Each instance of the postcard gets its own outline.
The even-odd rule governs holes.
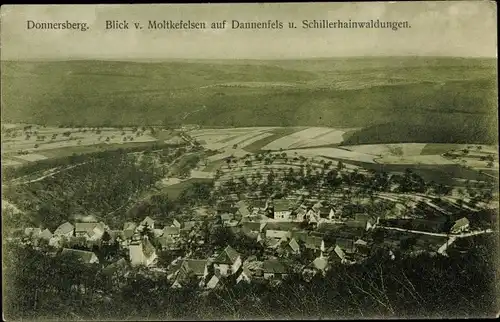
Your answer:
[[[190,320],[492,318],[499,315],[498,218],[499,200],[497,31],[496,4],[489,1],[418,1],[412,2],[48,5],[5,5],[1,7],[1,116],[3,315],[7,321],[34,320]]]

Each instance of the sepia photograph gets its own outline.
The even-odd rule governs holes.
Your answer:
[[[5,5],[0,8],[1,38],[2,314],[6,321],[314,320],[496,318],[500,311],[497,4],[490,1],[417,1],[413,2],[251,3],[36,5]]]

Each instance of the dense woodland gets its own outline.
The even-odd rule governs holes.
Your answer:
[[[270,61],[201,63],[181,62],[140,63],[136,62],[73,61],[63,62],[2,62],[2,82],[10,84],[3,91],[1,111],[4,122],[27,122],[40,124],[74,126],[116,126],[135,125],[139,119],[143,124],[165,125],[198,124],[205,126],[241,127],[252,126],[306,126],[361,127],[348,142],[366,143],[411,142],[455,142],[496,143],[496,65],[494,59],[392,57],[383,58]],[[110,76],[117,82],[108,82]],[[282,83],[289,86],[275,86]],[[251,86],[256,83],[262,86]]]
[[[325,278],[317,276],[310,282],[306,282],[299,276],[292,275],[277,286],[265,283],[235,284],[231,279],[223,280],[223,287],[207,294],[198,289],[194,280],[189,287],[178,290],[171,289],[169,280],[162,276],[137,267],[124,276],[122,271],[107,275],[101,272],[99,265],[82,265],[72,257],[51,256],[47,252],[15,245],[6,245],[4,269],[5,318],[10,319],[28,318],[89,319],[131,319],[135,318],[184,319],[199,319],[208,320],[222,317],[231,319],[252,318],[327,318],[331,317],[360,318],[369,316],[388,317],[492,317],[497,309],[495,284],[497,280],[496,269],[498,263],[495,253],[498,235],[488,237],[482,236],[470,239],[467,252],[459,248],[449,251],[449,257],[425,254],[390,261],[384,248],[378,248],[368,261],[350,266],[338,265],[328,272]]]

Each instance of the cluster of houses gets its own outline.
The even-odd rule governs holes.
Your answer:
[[[371,241],[365,238],[365,233],[380,225],[380,218],[372,218],[366,214],[356,214],[348,220],[339,216],[333,208],[324,206],[321,202],[297,205],[287,200],[269,200],[261,204],[255,204],[250,208],[245,200],[234,203],[222,203],[218,205],[214,226],[226,227],[236,233],[245,235],[266,250],[259,260],[254,254],[243,259],[243,255],[230,246],[205,258],[193,258],[192,252],[188,251],[174,260],[166,267],[160,268],[156,266],[159,251],[177,251],[181,249],[182,244],[188,242],[201,245],[205,243],[199,229],[200,221],[189,221],[181,222],[175,219],[168,225],[160,226],[154,219],[147,217],[138,224],[131,222],[126,222],[121,230],[111,230],[104,222],[91,222],[63,223],[52,233],[49,229],[26,228],[23,233],[25,239],[36,244],[44,241],[49,245],[62,250],[63,254],[74,254],[85,263],[99,263],[96,253],[82,249],[92,249],[93,245],[116,244],[128,254],[127,258],[122,258],[104,268],[112,273],[118,267],[143,266],[165,273],[174,288],[182,287],[190,278],[195,278],[201,287],[212,289],[217,287],[222,279],[231,279],[236,283],[258,280],[280,280],[290,274],[300,274],[308,278],[317,274],[324,274],[336,263],[351,264],[369,257]],[[451,233],[459,233],[469,228],[469,221],[465,218],[456,221]],[[343,233],[332,240],[325,240],[325,233],[334,228]],[[307,252],[311,262],[299,264],[297,259]],[[390,255],[395,257],[391,250]]]

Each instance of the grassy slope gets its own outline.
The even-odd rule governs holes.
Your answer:
[[[4,122],[31,122],[53,124],[122,125],[132,124],[195,123],[205,126],[320,126],[369,127],[349,134],[348,143],[401,142],[454,142],[466,140],[490,143],[496,126],[496,98],[495,61],[442,58],[362,58],[356,59],[321,59],[302,61],[251,61],[229,62],[219,61],[146,63],[82,61],[40,63],[24,63],[2,62],[2,118]],[[292,82],[295,87],[204,87],[227,82]],[[344,90],[337,88],[339,84],[347,84]]]

